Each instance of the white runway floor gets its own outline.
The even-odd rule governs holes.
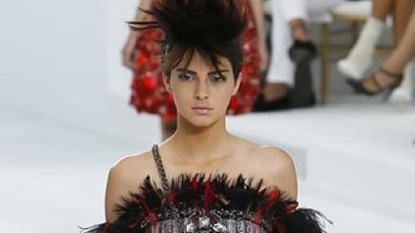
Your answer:
[[[326,107],[265,114],[255,114],[229,118],[229,129],[234,132],[269,144],[280,145],[294,156],[300,178],[300,203],[305,206],[312,206],[324,212],[334,223],[327,231],[334,233],[388,233],[392,232],[415,233],[415,106],[401,107],[379,104],[375,100],[364,104],[348,99],[346,101],[338,100]],[[138,120],[126,131],[126,136],[122,136],[122,127],[117,129],[117,134],[110,135],[114,130],[103,132],[59,123],[6,108],[0,111],[0,232],[15,233],[29,232],[34,233],[56,232],[63,233],[78,232],[78,225],[87,226],[104,220],[103,203],[105,182],[108,169],[120,156],[147,149],[158,140],[157,121],[148,116],[128,116]],[[147,135],[138,135],[135,140],[130,138],[133,133],[132,127],[146,129]]]

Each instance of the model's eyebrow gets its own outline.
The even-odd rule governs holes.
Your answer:
[[[197,74],[197,72],[190,70],[181,68],[177,68],[176,71],[183,72],[187,72],[191,73],[195,75]],[[226,73],[230,71],[228,70],[220,70],[216,71],[212,71],[207,74],[210,75],[218,73]]]
[[[192,74],[194,75],[198,74],[194,71],[182,68],[177,68],[176,71],[181,72],[187,72]]]
[[[229,72],[229,70],[216,70],[218,71],[213,71],[208,73],[208,75],[217,74],[217,73],[221,74]]]

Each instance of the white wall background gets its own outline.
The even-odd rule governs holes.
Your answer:
[[[125,22],[131,19],[137,6],[137,0],[125,0],[121,1],[113,0],[102,1],[82,0],[61,1],[45,0],[36,1],[26,0],[0,0],[0,109],[12,109],[32,115],[78,127],[89,128],[102,127],[113,111],[113,104],[120,105],[121,111],[128,111],[128,115],[138,118],[133,109],[128,106],[129,86],[131,76],[130,72],[121,65],[120,51],[128,32]]]
[[[56,118],[62,118],[87,119],[95,116],[101,111],[106,75],[106,66],[104,37],[105,25],[104,3],[98,1],[84,0],[58,1],[47,0],[33,1],[26,0],[14,1],[6,1],[2,0],[0,4],[0,26],[1,30],[0,57],[0,103],[29,113]]]
[[[137,9],[139,1],[137,0],[125,0],[121,1],[113,0],[107,0],[106,17],[107,15],[107,25],[106,29],[107,49],[106,53],[108,60],[107,70],[108,80],[107,86],[109,91],[124,98],[129,96],[130,91],[129,86],[130,86],[131,72],[120,65],[122,61],[121,60],[120,51],[127,37],[128,29],[126,22],[132,19]]]

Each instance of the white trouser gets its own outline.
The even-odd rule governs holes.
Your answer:
[[[270,0],[270,4],[272,12],[273,21],[272,26],[272,51],[270,59],[270,66],[267,78],[267,82],[276,83],[283,83],[292,86],[294,83],[294,65],[289,58],[288,54],[288,50],[292,43],[291,33],[289,26],[289,21],[298,18],[306,20],[307,22],[309,13],[315,14],[317,12],[327,12],[328,10],[344,0]]]

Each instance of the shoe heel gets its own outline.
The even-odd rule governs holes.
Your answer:
[[[382,100],[383,102],[387,102],[393,91],[393,89],[387,89],[386,91],[385,89],[385,94],[382,96]]]
[[[383,100],[383,102],[387,102],[389,98],[393,92],[398,86],[399,88],[399,85],[393,85],[395,86],[391,86],[390,88],[385,89],[385,93],[382,98]]]

